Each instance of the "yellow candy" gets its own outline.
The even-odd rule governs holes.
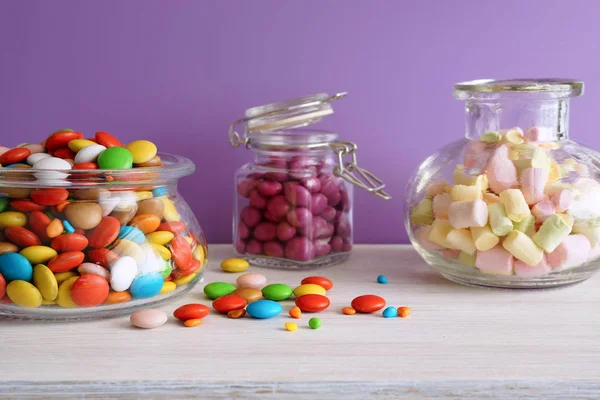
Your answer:
[[[519,173],[526,168],[543,168],[547,170],[550,170],[552,162],[545,151],[533,145],[526,144],[514,146],[513,150],[517,152],[518,158],[513,161]]]
[[[51,301],[55,300],[58,294],[58,284],[56,279],[53,273],[49,268],[42,264],[39,264],[34,267],[33,272],[33,283],[40,292],[42,296],[45,300]]]
[[[192,254],[193,257],[200,262],[201,266],[204,263],[205,253],[203,246],[199,245],[193,249]]]
[[[552,162],[550,167],[550,171],[548,177],[548,181],[551,182],[555,182],[559,180],[562,176],[560,165],[554,162]]]
[[[178,286],[184,285],[190,282],[196,277],[196,273],[193,273],[193,274],[177,279],[173,280],[172,282],[173,282]]]
[[[494,203],[492,204],[488,204],[489,223],[492,231],[494,235],[499,236],[505,236],[513,230],[513,223],[508,217],[506,213],[504,205],[501,203]]]
[[[482,190],[478,186],[456,185],[451,189],[450,194],[453,201],[473,201],[478,199],[482,199]]]
[[[493,248],[498,244],[500,240],[498,236],[494,235],[489,225],[482,227],[472,227],[470,228],[472,236],[475,246],[478,251],[485,251],[489,250]]]
[[[163,202],[165,207],[164,208],[164,219],[169,222],[178,221],[182,220],[180,215],[177,211],[174,202],[170,199],[165,196],[161,196],[160,198]]]
[[[184,239],[189,243],[187,244],[192,245],[194,243],[194,239],[192,239],[192,238],[188,236],[184,236]]]
[[[245,260],[240,258],[232,258],[221,261],[221,269],[226,272],[230,272],[233,273],[245,271],[249,267],[249,263]]]
[[[471,255],[461,251],[457,259],[458,262],[464,265],[470,266],[471,267],[475,267],[476,259],[476,253],[475,253]]]
[[[124,239],[120,239],[112,250],[121,257],[127,256],[132,257],[139,266],[145,261],[145,255],[143,249],[136,243],[130,240]]]
[[[0,229],[3,230],[10,226],[16,226],[21,227],[25,226],[27,222],[27,218],[25,214],[21,212],[11,211],[6,211],[1,213],[0,214]]]
[[[54,275],[58,285],[60,286],[62,283],[70,278],[79,276],[73,271],[66,271],[68,272],[55,273]]]
[[[43,299],[42,301],[42,305],[55,305],[57,304],[55,300],[49,300]]]
[[[458,165],[455,169],[453,175],[453,179],[455,183],[459,185],[474,186],[478,187],[484,193],[488,188],[488,180],[487,175],[470,175],[464,172],[464,166]]]
[[[167,245],[174,238],[174,234],[168,231],[156,231],[146,235],[146,238],[148,242],[157,244],[162,245]]]
[[[501,245],[516,258],[530,266],[537,266],[542,260],[545,252],[528,236],[524,233],[516,230],[510,233],[505,239]]]
[[[6,288],[6,293],[12,302],[22,307],[35,308],[42,305],[42,296],[38,289],[30,283],[22,280],[16,280],[9,283]]]
[[[78,306],[73,302],[71,295],[71,289],[75,281],[79,278],[77,275],[66,280],[59,286],[58,293],[56,300],[56,302],[60,307],[67,308],[74,308]]]
[[[502,139],[503,142],[518,145],[524,143],[523,133],[521,129],[519,128],[512,128],[514,129],[509,129],[504,135]]]
[[[472,255],[476,253],[476,248],[472,236],[470,229],[454,229],[449,232],[446,238],[447,242],[452,246],[452,248],[460,250],[465,253]]]
[[[138,191],[133,193],[135,196],[137,201],[140,201],[152,198],[153,196],[152,192],[150,191]]]
[[[528,235],[529,236],[533,234],[535,229],[535,217],[532,215],[528,215],[530,216],[525,217],[522,221],[514,223],[514,230],[516,230],[524,233]]]
[[[23,256],[33,265],[40,264],[46,264],[48,261],[57,256],[57,252],[53,248],[45,246],[31,246],[23,249],[20,253]]]
[[[150,245],[155,252],[163,259],[167,261],[172,258],[171,257],[172,255],[169,249],[168,250],[165,246],[154,243],[150,243]]]
[[[171,281],[165,281],[159,294],[166,294],[172,292],[176,289],[177,285],[175,282]]]
[[[428,185],[426,189],[426,193],[427,197],[432,198],[439,194],[445,193],[449,192],[452,186],[450,183],[445,180],[436,180]]]
[[[144,163],[149,161],[156,156],[157,152],[157,148],[155,144],[149,141],[145,140],[138,140],[128,144],[126,147],[131,153],[133,157],[133,164],[139,164]]]
[[[499,196],[493,193],[483,193],[483,195],[482,197],[484,202],[486,202],[486,204],[501,203],[502,203],[502,201]]]
[[[492,132],[487,132],[481,135],[479,139],[481,142],[490,143],[496,143],[500,141],[502,137],[499,132],[495,131],[490,131]]]
[[[521,222],[525,218],[531,215],[531,213],[528,205],[521,190],[517,189],[507,189],[502,191],[499,196],[505,208],[506,213],[508,217],[511,221],[517,222]]]
[[[91,145],[95,145],[96,143],[92,141],[84,139],[74,139],[76,140],[71,140],[68,144],[68,146],[72,151],[76,153],[80,151],[82,149],[86,147]]]
[[[452,245],[448,242],[447,237],[450,232],[454,229],[448,220],[435,219],[432,224],[428,239],[432,242],[441,246],[449,249],[453,249]]]
[[[316,284],[302,284],[294,289],[293,293],[297,297],[308,294],[317,294],[325,296],[326,295],[326,291],[323,287]]]
[[[434,219],[433,212],[433,203],[431,198],[425,198],[411,208],[411,221],[413,225],[431,225]]]
[[[297,324],[292,322],[286,322],[285,325],[286,330],[293,332],[297,330]]]

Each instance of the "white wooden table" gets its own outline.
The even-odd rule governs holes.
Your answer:
[[[0,321],[0,398],[75,398],[186,398],[201,395],[205,398],[333,399],[348,398],[482,398],[505,399],[524,398],[549,399],[600,398],[600,275],[580,285],[557,290],[537,291],[511,291],[468,288],[445,280],[426,265],[411,247],[405,245],[385,246],[356,246],[351,260],[345,264],[311,272],[289,272],[251,268],[265,274],[271,283],[280,282],[295,286],[305,275],[318,274],[329,277],[336,286],[330,291],[331,307],[318,315],[324,324],[318,331],[307,327],[309,316],[305,313],[296,332],[284,331],[292,301],[284,302],[284,314],[269,320],[231,319],[212,313],[199,328],[184,328],[171,317],[166,325],[154,330],[142,330],[131,327],[127,317],[87,322],[55,323]],[[409,305],[414,312],[408,319],[384,319],[380,314],[347,316],[340,312],[356,296],[370,293],[382,295],[391,306]],[[232,255],[229,246],[210,246],[210,266],[204,282],[221,281],[234,282],[237,275],[222,272],[218,266],[222,259]],[[177,306],[192,302],[210,303],[201,292],[204,284],[200,283],[192,292],[162,308],[170,315]],[[387,275],[390,282],[384,286],[375,282],[379,274]]]

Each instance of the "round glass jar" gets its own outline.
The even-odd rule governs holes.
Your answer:
[[[405,225],[412,243],[422,257],[447,278],[460,283],[490,287],[531,289],[555,287],[580,282],[590,277],[600,267],[600,175],[598,153],[570,139],[569,134],[569,99],[583,93],[583,82],[559,79],[524,79],[520,80],[481,80],[456,84],[454,88],[455,97],[466,102],[466,137],[445,146],[422,163],[406,189]]]
[[[243,144],[254,153],[254,160],[240,168],[235,175],[233,242],[236,253],[258,266],[288,268],[310,268],[330,266],[346,260],[352,248],[353,228],[352,222],[353,202],[353,185],[358,186],[381,198],[390,199],[389,195],[383,190],[385,186],[381,180],[356,164],[356,144],[338,141],[338,133],[304,128],[333,112],[330,102],[340,98],[345,94],[340,94],[330,97],[325,93],[254,108],[247,110],[245,119],[235,122],[230,129],[230,142],[236,147]],[[243,124],[244,130],[242,137],[233,130],[237,124]],[[350,161],[343,161],[346,156],[350,156]]]
[[[207,247],[205,238],[192,211],[177,190],[178,179],[192,173],[195,168],[189,158],[159,153],[162,166],[120,170],[72,170],[66,171],[11,168],[0,168],[0,276],[4,282],[0,282],[0,316],[16,318],[58,320],[110,317],[131,312],[136,309],[156,305],[173,299],[189,291],[202,277],[207,261]]]

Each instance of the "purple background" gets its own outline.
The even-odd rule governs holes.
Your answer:
[[[161,151],[178,153],[194,159],[198,172],[182,181],[181,191],[193,208],[210,242],[230,242],[232,183],[233,172],[252,157],[249,151],[228,146],[227,127],[250,106],[320,92],[348,91],[350,96],[334,105],[336,113],[320,125],[338,131],[344,139],[359,143],[359,162],[384,178],[394,199],[387,203],[359,190],[355,190],[355,240],[360,243],[406,243],[402,214],[406,181],[421,160],[442,144],[457,139],[464,133],[463,104],[452,97],[451,88],[456,81],[480,78],[537,77],[557,76],[584,79],[588,94],[572,103],[572,138],[600,148],[597,118],[600,95],[600,44],[599,1],[438,1],[154,1],[150,0],[66,1],[0,0],[0,106],[2,123],[0,144],[12,146],[25,141],[39,141],[56,128],[71,127],[90,135],[99,130],[111,131],[125,142],[144,138],[156,142]]]

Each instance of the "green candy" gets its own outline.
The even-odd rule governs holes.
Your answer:
[[[313,329],[318,329],[321,327],[322,323],[320,319],[318,318],[311,318],[308,323],[310,328]]]
[[[9,199],[5,197],[1,197],[3,198],[0,198],[0,212],[4,212],[8,207],[9,203]]]
[[[235,290],[236,290],[236,286],[228,283],[222,282],[212,282],[214,283],[207,284],[204,288],[204,292],[207,297],[211,299],[215,299],[224,296],[228,295]]]
[[[165,279],[170,275],[172,271],[172,267],[170,262],[169,261],[165,261],[165,269],[162,271],[161,272],[163,276],[164,280]]]
[[[292,296],[293,290],[290,286],[283,284],[272,284],[265,286],[262,290],[263,297],[268,300],[279,301],[285,300]]]
[[[103,151],[98,157],[97,161],[99,169],[131,169],[133,165],[133,157],[130,151],[122,147],[112,147]]]

